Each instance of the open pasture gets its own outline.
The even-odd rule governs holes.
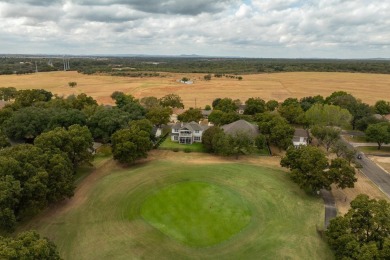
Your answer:
[[[18,89],[37,88],[43,88],[59,95],[65,95],[85,93],[97,99],[99,103],[112,104],[111,93],[115,91],[121,91],[139,98],[147,96],[155,96],[159,98],[172,92],[181,96],[186,107],[194,107],[196,102],[196,107],[204,107],[218,97],[228,97],[244,101],[251,97],[259,97],[265,100],[273,99],[281,101],[289,97],[295,97],[299,98],[318,94],[326,96],[335,91],[343,90],[351,93],[365,102],[373,105],[379,99],[390,97],[390,75],[383,74],[305,72],[243,75],[243,81],[227,78],[213,78],[209,82],[203,79],[204,74],[185,74],[161,73],[161,77],[141,78],[118,77],[99,75],[86,75],[75,72],[50,72],[25,75],[6,75],[0,76],[0,87],[14,87]],[[183,77],[189,77],[195,84],[189,85],[176,82]],[[74,81],[78,84],[74,89],[67,86],[70,81]]]
[[[236,163],[214,160],[211,155],[209,163],[199,163],[196,156],[185,154],[188,162],[174,160],[179,154],[175,153],[170,159],[149,160],[130,168],[122,168],[112,161],[108,161],[79,184],[74,197],[63,205],[43,213],[24,227],[36,229],[43,235],[52,239],[58,246],[61,256],[66,259],[333,259],[332,253],[325,243],[316,232],[316,225],[323,226],[324,205],[321,199],[308,196],[295,185],[284,172],[278,169],[260,166],[249,163]]]

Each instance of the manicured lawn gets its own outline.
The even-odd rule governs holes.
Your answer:
[[[323,227],[324,205],[320,198],[308,196],[293,183],[285,172],[252,164],[217,162],[206,164],[201,162],[187,163],[179,163],[172,158],[146,162],[130,168],[123,168],[119,165],[110,161],[80,183],[74,198],[51,211],[44,213],[25,225],[23,229],[34,229],[53,240],[57,245],[63,259],[333,259],[333,254],[316,232],[316,226]]]
[[[365,136],[355,136],[347,135],[343,135],[343,136],[347,141],[357,143],[364,143],[369,142],[367,141]]]
[[[189,245],[198,247],[214,245],[228,239],[240,231],[249,224],[251,213],[247,204],[240,196],[235,194],[227,189],[209,183],[199,182],[182,182],[170,186],[161,190],[146,200],[141,209],[141,214],[150,224],[169,236],[182,242]]]
[[[205,152],[204,148],[202,143],[184,144],[180,144],[177,142],[172,142],[169,135],[164,142],[158,147],[161,149],[171,150],[178,149],[179,151],[183,151],[186,149],[192,152]]]

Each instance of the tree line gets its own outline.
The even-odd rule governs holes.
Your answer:
[[[390,73],[389,60],[345,60],[301,59],[267,59],[245,58],[225,58],[203,57],[76,57],[70,57],[71,69],[85,74],[102,73],[106,73],[119,76],[135,76],[140,77],[159,76],[158,72],[194,73],[223,74],[231,74],[236,75],[240,74],[263,73],[294,72],[348,72],[377,73],[386,74]],[[35,72],[37,64],[38,71],[59,71],[63,70],[63,57],[39,57],[35,56],[23,57],[14,57],[6,56],[0,58],[0,74],[18,74],[31,73]]]

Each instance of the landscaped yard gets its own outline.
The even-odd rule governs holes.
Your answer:
[[[333,259],[332,252],[316,232],[316,226],[322,227],[324,223],[324,207],[321,198],[308,196],[293,183],[284,171],[243,163],[219,162],[212,157],[213,163],[206,164],[198,161],[190,162],[192,154],[187,154],[187,161],[176,162],[174,158],[148,161],[130,168],[123,168],[111,160],[107,162],[80,183],[73,198],[63,205],[42,214],[23,227],[26,229],[33,228],[54,241],[64,259]]]
[[[172,142],[169,135],[164,142],[158,147],[161,149],[173,150],[177,149],[180,151],[184,151],[185,149],[192,152],[205,152],[204,148],[202,143],[184,144],[180,144],[177,142]]]

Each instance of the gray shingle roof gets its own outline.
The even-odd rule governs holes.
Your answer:
[[[295,137],[304,137],[308,138],[309,136],[308,131],[304,129],[295,129],[294,136]]]
[[[232,123],[225,125],[224,125],[221,127],[224,131],[227,134],[231,135],[235,135],[236,133],[243,132],[248,134],[252,137],[254,138],[260,133],[257,125],[252,124],[244,120],[239,120]]]
[[[203,130],[202,126],[197,123],[193,121],[189,123],[177,123],[173,125],[172,124],[172,129],[179,129],[186,128],[192,131],[201,131]]]

